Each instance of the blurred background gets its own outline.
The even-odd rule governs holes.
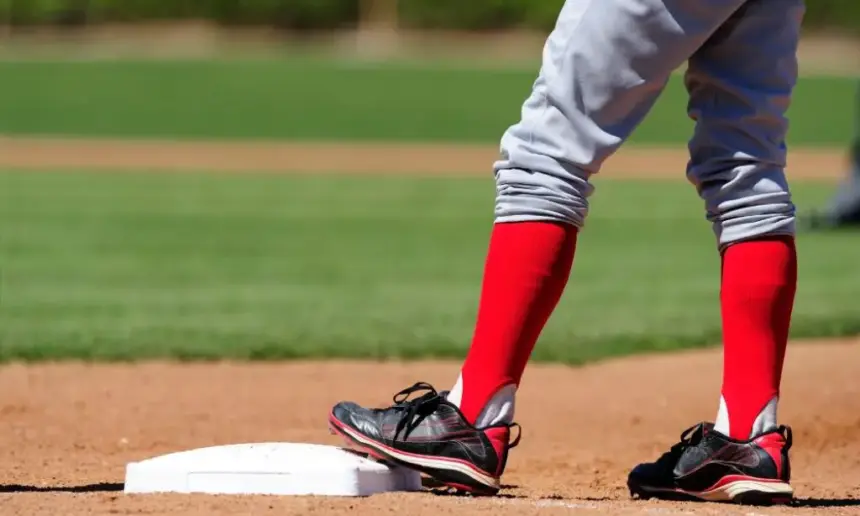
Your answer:
[[[23,52],[40,43],[76,43],[76,48],[65,48],[67,52],[88,50],[95,54],[150,53],[171,55],[216,54],[243,49],[255,51],[335,51],[344,55],[377,56],[405,55],[410,57],[436,55],[446,58],[496,57],[506,61],[517,60],[533,61],[535,46],[540,47],[546,34],[552,27],[564,0],[480,0],[465,2],[452,0],[153,0],[1,0],[0,21],[3,25],[5,51]],[[860,22],[860,4],[853,0],[819,0],[808,3],[806,21],[808,43],[857,50],[856,39]],[[830,63],[825,52],[817,58]],[[97,47],[112,41],[112,48]],[[26,43],[25,47],[16,46],[15,42]]]
[[[540,65],[541,48],[563,1],[551,0],[0,0],[0,359],[76,358],[121,360],[139,358],[460,357],[471,336],[495,193],[490,171],[502,132],[516,120]],[[679,74],[626,148],[601,176],[569,289],[535,354],[538,359],[576,363],[619,354],[715,344],[719,340],[718,255],[698,197],[684,178],[686,142],[692,126],[685,113],[686,97]],[[810,0],[800,55],[803,75],[791,110],[790,167],[797,204],[803,211],[824,205],[848,177],[858,106],[854,103],[860,69],[860,3],[856,0]],[[860,334],[860,231],[802,233],[802,276],[793,331],[796,338]]]

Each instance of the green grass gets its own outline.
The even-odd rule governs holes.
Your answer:
[[[393,63],[374,65],[307,59],[291,58],[280,60],[224,60],[173,62],[137,61],[53,62],[0,62],[3,93],[0,97],[0,133],[130,137],[410,140],[435,140],[497,143],[503,131],[519,118],[520,106],[530,90],[538,65],[532,70],[476,70],[439,66],[424,67]],[[801,79],[792,111],[791,144],[845,146],[853,131],[855,79],[810,77]],[[686,117],[686,95],[680,77],[675,77],[653,112],[633,137],[632,142],[674,144],[686,142],[692,124]]]
[[[143,357],[268,359],[313,356],[376,357],[462,356],[471,334],[495,191],[488,179],[315,177],[183,174],[0,173],[0,261],[3,270],[0,297],[0,359],[134,359]],[[537,349],[536,358],[574,363],[635,351],[664,350],[711,343],[718,339],[717,258],[710,231],[692,188],[679,182],[599,182],[588,230],[583,233],[570,288]],[[837,335],[860,330],[857,295],[860,290],[860,234],[802,235],[800,242],[802,280],[794,335]],[[816,205],[831,192],[831,186],[797,185],[800,206]]]

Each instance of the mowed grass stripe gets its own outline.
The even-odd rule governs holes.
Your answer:
[[[477,305],[481,271],[491,222],[494,188],[490,179],[341,177],[181,174],[10,173],[0,173],[0,260],[3,266],[0,302],[0,359],[60,359],[129,360],[141,358],[266,359],[297,357],[459,357],[467,349]],[[587,230],[583,234],[570,287],[535,352],[536,359],[576,363],[624,353],[711,344],[718,340],[718,255],[694,191],[686,183],[609,181],[599,184]],[[801,278],[794,335],[837,335],[859,331],[856,295],[860,288],[860,248],[857,234],[803,235],[800,240]],[[809,206],[827,197],[830,186],[798,185],[798,203]]]
[[[63,135],[111,137],[338,140],[375,140],[481,142],[497,144],[504,130],[518,119],[522,102],[529,93],[538,68],[499,70],[412,66],[394,63],[362,64],[320,59],[287,58],[251,60],[35,62],[0,62],[3,92],[0,98],[0,133],[24,135]],[[856,80],[849,78],[804,77],[800,81],[791,111],[791,145],[846,146],[852,134]],[[649,117],[633,136],[632,143],[684,144],[689,137],[692,124],[686,117],[687,96],[680,76],[676,74]]]

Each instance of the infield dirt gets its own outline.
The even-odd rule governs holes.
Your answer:
[[[498,146],[489,145],[459,145],[447,143],[421,144],[350,142],[275,142],[122,140],[17,138],[0,136],[0,167],[30,170],[49,169],[125,171],[178,171],[369,174],[480,175],[489,175],[499,154]],[[627,145],[605,163],[599,177],[623,179],[683,179],[688,157],[686,149],[675,147],[659,148]],[[829,181],[841,179],[847,167],[848,149],[810,148],[791,148],[786,172],[792,179]]]
[[[513,451],[502,497],[478,499],[431,494],[394,494],[363,499],[180,496],[128,496],[121,493],[125,463],[194,447],[245,442],[288,441],[340,444],[326,429],[326,414],[333,403],[346,397],[365,404],[386,404],[394,392],[420,379],[447,389],[457,375],[458,363],[299,362],[258,364],[10,364],[0,367],[0,442],[4,457],[0,483],[0,514],[347,514],[473,515],[482,514],[712,514],[860,514],[860,339],[792,344],[788,353],[781,409],[781,421],[794,427],[794,484],[801,502],[790,508],[747,508],[715,505],[630,501],[624,486],[626,472],[636,462],[654,458],[677,440],[682,429],[716,414],[722,356],[717,349],[668,355],[632,357],[575,368],[534,364],[526,373],[518,405],[518,421],[523,427],[523,443]],[[113,170],[175,170],[430,173],[484,173],[496,149],[470,150],[447,161],[414,158],[422,148],[335,147],[265,145],[92,142],[0,139],[0,166],[31,170],[62,167]],[[677,167],[686,160],[682,151],[635,150],[613,161],[613,177],[683,178]],[[794,154],[790,173],[794,178],[838,178],[842,157],[838,151]],[[445,153],[433,146],[428,159]]]

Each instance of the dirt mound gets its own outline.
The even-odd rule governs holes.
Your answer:
[[[0,167],[33,170],[85,169],[118,172],[126,170],[175,172],[180,171],[239,172],[463,175],[485,175],[490,178],[493,162],[498,159],[498,145],[367,143],[349,142],[206,142],[48,139],[7,138],[0,136]],[[665,148],[626,146],[607,162],[600,174],[601,178],[684,179],[688,156],[685,148]],[[842,149],[798,149],[791,150],[788,168],[789,178],[796,179],[841,180],[847,168],[847,151]]]
[[[366,403],[386,403],[395,390],[420,379],[448,386],[458,370],[455,363],[382,363],[308,362],[260,364],[22,365],[0,367],[3,462],[0,485],[3,514],[345,514],[351,510],[360,515],[397,514],[602,514],[860,514],[860,348],[860,340],[838,342],[795,345],[789,350],[780,418],[795,427],[794,484],[806,508],[749,509],[698,504],[678,504],[629,501],[624,485],[626,471],[639,460],[655,457],[690,424],[715,416],[721,361],[718,349],[665,356],[634,357],[580,368],[534,365],[526,373],[517,416],[524,430],[522,445],[512,452],[503,498],[475,499],[419,494],[378,496],[366,500],[305,498],[177,496],[131,497],[110,490],[120,489],[126,463],[163,453],[208,445],[271,440],[340,444],[326,429],[327,409],[344,396]]]

